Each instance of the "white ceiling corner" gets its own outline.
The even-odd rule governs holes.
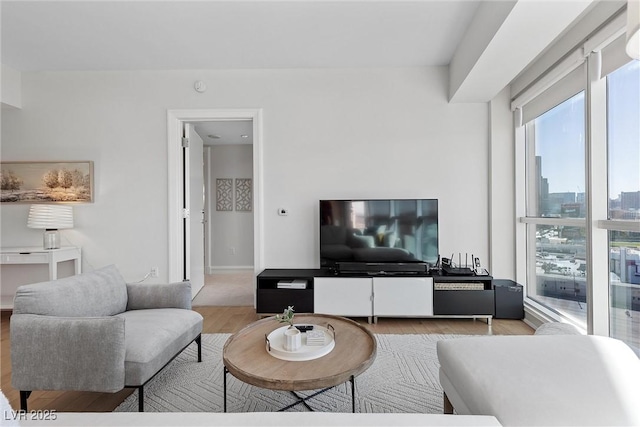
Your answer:
[[[460,1],[440,0],[418,1],[175,1],[2,1],[2,63],[19,71],[64,70],[139,70],[268,68],[353,67],[389,67],[447,65],[480,0]]]
[[[542,52],[568,28],[572,26],[595,1],[591,0],[563,0],[547,1],[523,0],[513,1],[487,2],[482,4],[456,52],[451,65],[450,73],[451,79],[450,102],[486,102],[490,100],[506,86]]]
[[[487,102],[508,84],[594,0],[344,0],[234,1],[214,0],[42,1],[1,1],[1,63],[18,71],[49,71],[237,69],[403,67],[450,66],[450,101],[455,102]],[[512,9],[498,19],[485,12],[491,8]]]

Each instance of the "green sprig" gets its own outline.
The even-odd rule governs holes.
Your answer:
[[[288,308],[284,310],[282,314],[276,315],[275,318],[278,322],[283,323],[287,323],[291,326],[293,326],[294,311],[293,306],[288,306]]]

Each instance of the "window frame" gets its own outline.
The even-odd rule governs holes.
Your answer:
[[[521,252],[526,266],[524,274],[526,284],[535,287],[537,283],[536,258],[536,233],[538,225],[574,227],[586,228],[587,218],[565,218],[534,216],[530,212],[541,213],[538,206],[538,192],[532,171],[536,170],[536,162],[535,143],[530,143],[535,141],[535,126],[532,125],[535,118],[521,125],[525,129],[520,138],[516,137],[516,144],[521,147],[524,152],[524,175],[525,189],[523,196],[524,202],[524,215],[518,217],[519,227],[523,228],[523,247]],[[552,307],[548,306],[529,296],[530,287],[526,285],[524,295],[525,301],[529,307],[535,308],[539,315],[543,314],[551,320],[565,320],[569,319]],[[551,108],[553,108],[577,95],[572,93]],[[583,62],[576,68],[585,67]],[[591,311],[587,303],[587,314]],[[585,95],[585,115],[587,109]],[[586,84],[581,91],[586,91]],[[585,186],[587,179],[585,175]],[[585,158],[587,154],[585,149]]]
[[[608,205],[609,201],[608,185],[607,84],[606,75],[601,76],[602,64],[602,50],[620,40],[616,37],[603,37],[597,34],[594,39],[600,38],[607,41],[598,46],[588,41],[584,46],[567,56],[570,60],[563,61],[556,68],[565,66],[564,70],[551,69],[549,74],[559,76],[554,80],[544,82],[544,86],[529,88],[537,94],[520,95],[512,104],[514,119],[516,189],[516,280],[524,285],[525,310],[541,321],[564,321],[569,320],[558,312],[528,297],[528,286],[536,286],[535,259],[531,260],[536,251],[535,230],[538,225],[583,227],[586,231],[587,272],[587,334],[610,336],[609,231],[623,231],[640,232],[640,220],[627,220],[609,219]],[[578,67],[584,67],[585,119],[585,218],[551,218],[529,215],[528,207],[538,204],[534,180],[529,180],[528,168],[535,168],[535,144],[526,144],[527,139],[535,136],[533,126],[522,123],[523,107]],[[609,72],[619,68],[607,63]],[[580,62],[579,55],[584,59]]]

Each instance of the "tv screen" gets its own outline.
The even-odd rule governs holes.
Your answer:
[[[434,265],[438,259],[438,199],[418,199],[380,200],[320,200],[320,267],[332,267],[341,262],[388,263],[425,262]]]

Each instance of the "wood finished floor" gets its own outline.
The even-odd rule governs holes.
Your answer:
[[[116,393],[81,392],[65,391],[34,391],[29,399],[29,410],[55,410],[61,412],[111,412],[134,390],[126,389]],[[482,335],[488,334],[488,326],[484,321],[467,319],[398,319],[380,318],[375,326],[367,324],[367,319],[355,319],[377,334],[449,334]],[[252,307],[194,307],[204,318],[203,333],[234,333],[259,318]],[[10,311],[2,311],[0,321],[0,383],[1,389],[14,409],[19,409],[19,392],[11,387],[10,333]],[[521,320],[511,320],[493,319],[492,333],[496,335],[531,335],[534,331]]]

